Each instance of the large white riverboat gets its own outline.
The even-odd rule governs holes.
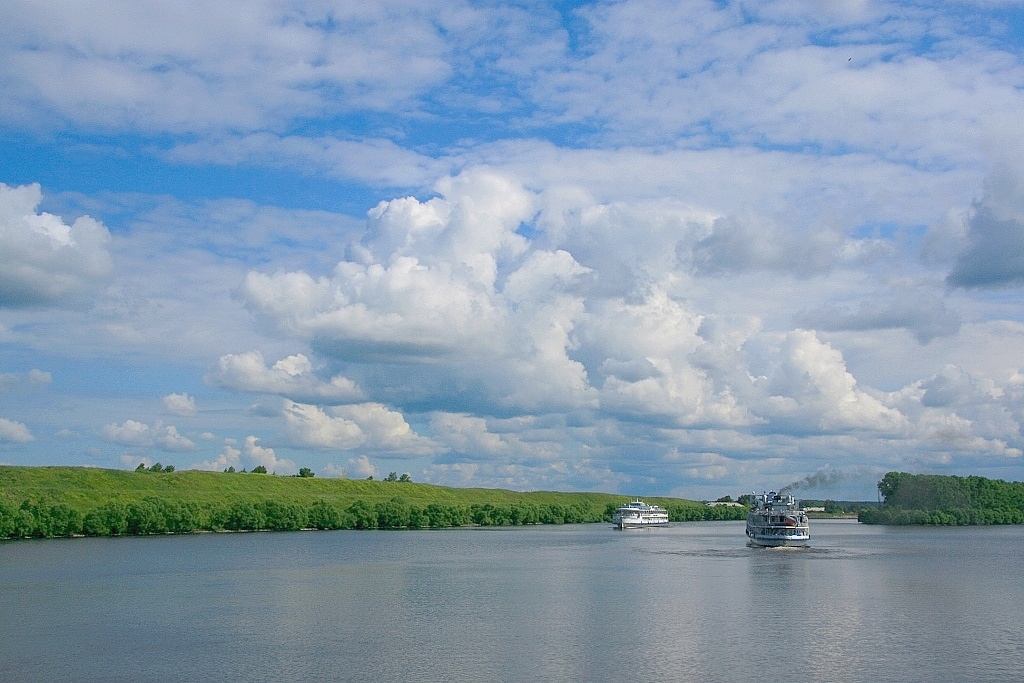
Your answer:
[[[618,508],[613,516],[613,524],[617,529],[640,528],[664,526],[669,523],[668,511],[657,505],[650,505],[640,500],[634,500]]]
[[[746,523],[746,533],[752,545],[772,547],[789,546],[806,546],[810,538],[809,525],[806,511],[791,494],[782,495],[773,491],[754,496],[754,507],[749,511]]]

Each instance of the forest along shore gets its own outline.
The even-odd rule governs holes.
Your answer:
[[[0,538],[138,535],[208,531],[291,531],[303,529],[406,529],[543,524],[590,523],[608,521],[626,496],[600,493],[518,492],[500,489],[464,489],[414,483],[405,475],[378,480],[319,479],[312,476],[282,477],[265,473],[182,471],[143,469],[132,471],[66,467],[0,467]],[[698,501],[657,497],[648,499],[668,509],[672,522],[745,518],[745,508],[709,506]]]

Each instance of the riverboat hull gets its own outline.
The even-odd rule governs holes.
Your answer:
[[[654,521],[642,520],[638,521],[620,520],[614,523],[617,529],[635,529],[653,527],[662,527],[668,525],[668,521]]]
[[[810,537],[808,532],[801,533],[790,535],[780,535],[772,533],[767,533],[755,531],[748,531],[749,544],[754,546],[767,547],[804,547],[809,543]]]

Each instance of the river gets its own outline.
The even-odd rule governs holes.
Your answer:
[[[812,547],[805,549],[747,548],[741,522],[688,523],[661,529],[615,531],[605,524],[425,531],[361,531],[213,534],[135,538],[95,538],[0,543],[0,680],[12,682],[474,681],[928,681],[1017,681],[1024,670],[1024,527],[869,527],[849,520],[812,520]]]

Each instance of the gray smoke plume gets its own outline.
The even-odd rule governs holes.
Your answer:
[[[864,473],[845,473],[839,470],[825,470],[809,475],[803,479],[792,483],[782,488],[782,490],[796,491],[810,489],[827,489],[836,487],[847,481],[851,480]]]

